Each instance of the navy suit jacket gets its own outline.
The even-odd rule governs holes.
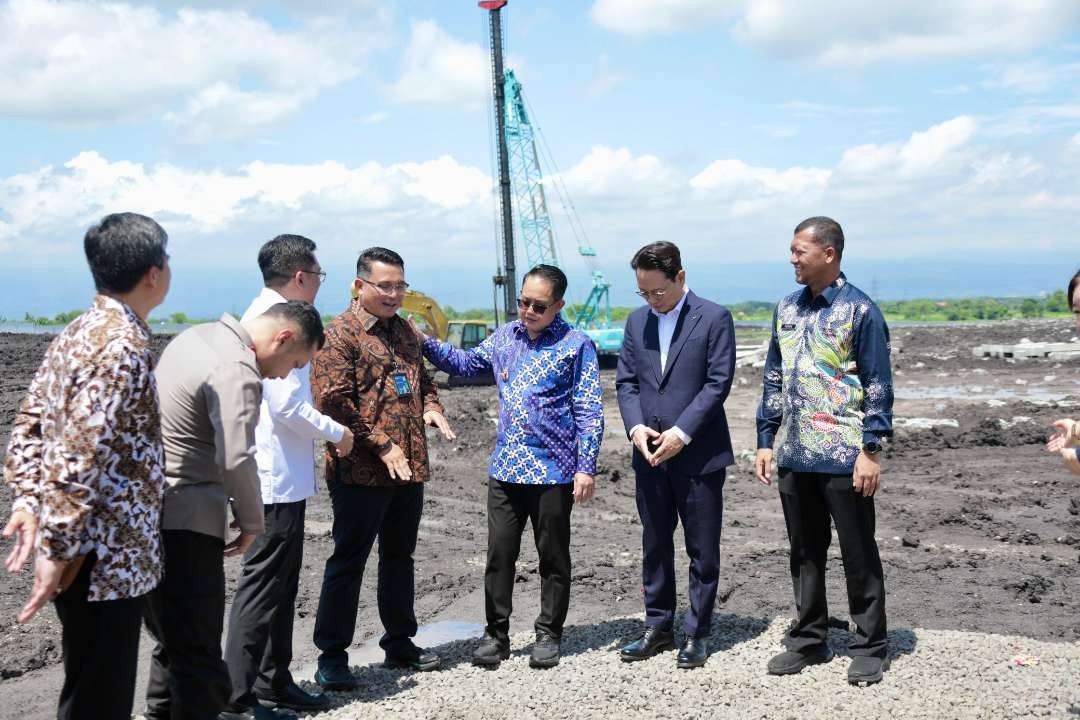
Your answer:
[[[723,404],[731,388],[735,364],[734,324],[730,313],[726,308],[688,292],[677,322],[665,369],[661,373],[658,322],[647,306],[639,308],[628,317],[616,375],[618,401],[626,432],[640,423],[662,432],[676,425],[691,438],[691,443],[667,463],[670,469],[681,474],[692,476],[719,471],[735,462]],[[633,451],[633,466],[636,471],[646,471],[650,467],[636,447]]]

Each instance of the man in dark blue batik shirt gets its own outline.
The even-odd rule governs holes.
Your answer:
[[[830,661],[832,654],[826,642],[828,614],[825,587],[827,552],[831,539],[830,518],[835,523],[846,573],[850,614],[856,626],[847,680],[852,683],[876,683],[887,668],[885,597],[883,572],[875,537],[874,494],[879,486],[881,450],[892,431],[892,388],[888,329],[880,311],[869,297],[849,283],[839,268],[845,239],[838,223],[826,217],[813,217],[797,225],[790,250],[796,281],[807,287],[782,299],[776,310],[765,369],[763,398],[757,414],[758,444],[755,473],[763,484],[770,485],[774,441],[780,442],[776,455],[780,494],[790,542],[790,562],[798,617],[785,639],[786,651],[769,660],[768,671],[778,675],[798,673],[807,665]]]

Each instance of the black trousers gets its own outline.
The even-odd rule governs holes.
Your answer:
[[[637,505],[642,524],[642,574],[647,626],[672,630],[676,607],[675,553],[673,535],[680,521],[683,525],[686,551],[690,561],[688,595],[690,610],[683,618],[683,630],[687,637],[700,638],[709,636],[720,574],[720,545],[723,511],[723,490],[726,477],[725,470],[698,476],[687,476],[659,467],[637,473],[635,490]]]
[[[252,691],[257,689],[267,691],[282,689],[294,683],[289,668],[292,658],[292,642],[295,608],[303,551],[306,501],[264,505],[265,531],[253,544],[245,554],[230,615],[225,657],[232,683],[231,706],[248,707],[258,701]]]
[[[53,601],[62,626],[62,645],[64,676],[57,713],[58,720],[127,720],[131,716],[135,687],[140,627],[142,619],[143,597],[93,602],[87,600],[90,574],[96,559],[92,555],[87,558],[71,586]]]
[[[485,577],[485,608],[488,633],[501,640],[508,639],[517,561],[526,521],[531,521],[538,557],[541,582],[541,611],[535,622],[535,630],[561,638],[570,600],[571,565],[570,548],[570,516],[573,503],[573,487],[571,483],[552,485],[531,485],[502,482],[489,477],[488,508],[488,550]]]
[[[820,647],[826,642],[828,618],[825,577],[827,554],[831,541],[830,517],[835,524],[841,550],[846,579],[850,616],[856,626],[855,638],[849,649],[850,655],[886,656],[885,590],[882,567],[875,537],[875,514],[873,498],[860,496],[853,489],[852,476],[793,472],[785,468],[779,468],[779,487],[790,543],[790,565],[797,611],[797,621],[789,631],[785,644],[789,650],[805,651]]]
[[[319,667],[348,666],[348,649],[353,640],[361,586],[366,563],[376,538],[379,542],[377,601],[384,632],[379,645],[389,654],[404,654],[417,630],[414,608],[414,553],[423,505],[424,490],[421,483],[389,487],[369,487],[330,481],[328,485],[334,515],[333,528],[334,550],[326,563],[313,637],[314,644],[322,651],[318,661]]]
[[[150,720],[210,720],[227,706],[231,686],[227,669],[220,653],[224,616],[224,595],[223,540],[200,533],[182,530],[162,530],[166,574],[161,585],[146,597],[146,627],[158,643],[153,651],[147,694],[146,717]]]

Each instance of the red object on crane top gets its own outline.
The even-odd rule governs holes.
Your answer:
[[[477,4],[480,8],[488,10],[497,10],[507,5],[508,0],[482,0]]]

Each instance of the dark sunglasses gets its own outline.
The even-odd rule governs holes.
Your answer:
[[[541,303],[534,301],[517,298],[517,304],[520,310],[527,310],[530,306],[535,313],[544,314],[551,306],[548,304]]]

